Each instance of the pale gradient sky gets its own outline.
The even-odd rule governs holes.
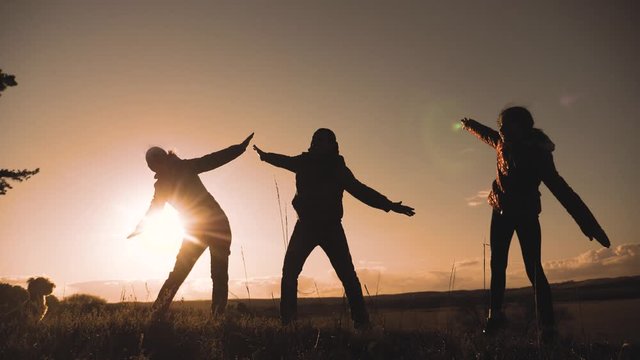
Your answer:
[[[124,240],[148,206],[153,192],[153,175],[144,162],[144,151],[153,144],[175,149],[181,157],[197,157],[238,142],[255,130],[254,142],[266,150],[294,155],[307,150],[312,132],[322,126],[335,130],[342,154],[357,178],[391,198],[417,208],[414,218],[374,210],[346,195],[344,223],[355,263],[363,275],[381,273],[388,292],[447,289],[433,274],[448,274],[453,260],[475,266],[466,280],[461,266],[460,287],[481,288],[482,239],[488,238],[490,207],[476,194],[488,190],[495,173],[495,151],[469,135],[452,129],[458,119],[468,116],[495,127],[496,114],[508,104],[528,105],[538,125],[556,142],[555,160],[559,171],[588,204],[612,240],[612,251],[596,256],[600,245],[589,241],[543,185],[543,260],[553,268],[551,280],[566,280],[569,273],[581,278],[640,274],[637,227],[640,204],[637,136],[640,132],[640,85],[639,5],[634,1],[359,2],[343,1],[301,2],[4,1],[0,1],[0,68],[16,76],[19,85],[4,92],[0,100],[0,168],[41,168],[41,173],[0,197],[0,277],[17,279],[46,273],[59,285],[100,281],[163,279],[171,269],[180,239],[159,250],[140,239]],[[201,177],[230,218],[233,234],[230,276],[236,282],[245,280],[240,248],[244,250],[250,281],[278,282],[284,251],[273,177],[288,205],[294,194],[294,175],[260,162],[252,150],[235,161]],[[331,290],[337,286],[326,257],[318,248],[306,264],[302,275]],[[508,285],[525,285],[525,281],[516,274],[523,261],[515,238],[509,262],[514,266]],[[208,279],[209,258],[205,253],[190,276],[191,284]],[[590,273],[570,271],[571,265],[599,263]],[[294,212],[289,204],[289,225],[293,225]]]

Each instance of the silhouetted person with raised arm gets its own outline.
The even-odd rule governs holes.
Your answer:
[[[207,190],[197,174],[215,169],[235,159],[245,151],[254,134],[252,134],[241,143],[196,159],[180,159],[175,153],[166,151],[158,147],[151,147],[146,154],[146,160],[150,169],[156,173],[155,194],[146,215],[163,209],[165,203],[169,203],[181,214],[186,235],[177,256],[175,265],[161,289],[152,307],[151,321],[163,319],[177,291],[203,252],[208,248],[211,256],[211,277],[213,282],[212,299],[212,314],[216,316],[224,313],[228,296],[228,258],[230,254],[231,234],[229,222],[224,212],[211,194]],[[141,221],[129,238],[133,237],[144,230],[144,221]]]
[[[576,221],[584,234],[592,240],[594,238],[606,247],[610,246],[609,239],[586,205],[558,173],[555,167],[552,154],[555,148],[554,143],[540,129],[534,128],[534,119],[525,107],[511,107],[502,111],[498,119],[499,132],[466,117],[461,120],[463,128],[494,148],[497,153],[497,176],[493,184],[488,200],[493,209],[490,232],[491,262],[491,286],[490,311],[484,333],[493,334],[504,325],[506,319],[502,311],[509,246],[514,232],[518,234],[527,275],[534,288],[537,308],[544,338],[551,340],[555,336],[551,291],[541,263],[541,232],[539,218],[541,207],[539,186],[542,181]]]
[[[345,190],[367,205],[386,211],[392,211],[410,216],[414,215],[414,209],[404,205],[400,202],[394,203],[381,194],[358,181],[346,165],[344,159],[340,156],[335,134],[330,129],[319,129],[314,133],[309,151],[296,156],[290,156],[264,152],[254,145],[260,159],[272,165],[289,170],[296,174],[296,187],[297,191],[292,203],[298,215],[298,219],[293,232],[285,255],[281,287],[281,300],[280,309],[282,323],[286,325],[296,318],[297,306],[297,280],[305,261],[316,246],[320,246],[327,255],[344,287],[350,306],[352,319],[356,328],[366,328],[370,322],[364,301],[361,286],[353,265],[346,238],[341,222],[343,214],[342,197]]]

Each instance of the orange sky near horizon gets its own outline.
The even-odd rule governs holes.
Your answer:
[[[164,279],[172,267],[180,238],[159,250],[138,239],[125,239],[147,208],[153,193],[153,174],[144,163],[144,151],[153,144],[174,150],[183,158],[197,157],[239,142],[255,131],[254,143],[265,150],[293,155],[307,150],[313,131],[324,126],[336,132],[343,157],[358,179],[392,199],[417,208],[413,218],[369,208],[346,194],[344,224],[356,268],[372,283],[380,273],[384,292],[444,290],[452,262],[459,263],[459,287],[482,288],[482,240],[487,239],[491,209],[479,193],[488,190],[495,173],[495,151],[452,125],[463,117],[472,117],[494,128],[497,113],[508,104],[528,105],[537,122],[558,146],[554,156],[560,173],[589,206],[612,240],[612,249],[604,251],[584,237],[572,219],[542,185],[543,258],[555,280],[640,274],[637,231],[640,175],[637,158],[640,108],[640,46],[635,38],[640,26],[633,18],[639,6],[632,1],[584,4],[577,1],[528,4],[494,1],[479,4],[426,2],[366,3],[334,1],[318,3],[146,2],[9,1],[0,3],[0,11],[7,19],[0,22],[0,69],[16,76],[19,85],[5,90],[0,99],[0,168],[42,168],[40,173],[0,197],[0,279],[20,279],[45,273],[60,286],[104,281]],[[245,255],[248,276],[257,288],[273,289],[280,274],[284,250],[274,178],[286,203],[290,232],[296,217],[290,202],[295,192],[294,175],[261,162],[250,149],[235,161],[200,177],[230,218],[233,235],[230,276],[236,283],[245,279],[240,247]],[[302,274],[323,286],[322,293],[334,294],[336,281],[325,255],[316,248]],[[524,285],[519,247],[514,237],[510,258],[513,269],[508,285]],[[209,279],[209,258],[205,253],[189,277],[192,284]]]

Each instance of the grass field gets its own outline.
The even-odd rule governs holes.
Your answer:
[[[574,302],[561,302],[557,304],[559,339],[554,345],[539,344],[533,313],[529,306],[510,304],[506,310],[511,320],[505,332],[490,340],[480,333],[484,313],[481,306],[455,306],[430,308],[398,309],[384,307],[369,298],[374,328],[361,332],[353,330],[346,309],[341,303],[322,306],[322,299],[307,300],[301,302],[301,319],[295,325],[283,327],[279,324],[275,303],[269,299],[249,302],[232,301],[225,319],[211,320],[208,311],[208,302],[174,302],[170,321],[151,329],[144,327],[150,304],[142,303],[95,304],[61,304],[40,324],[4,323],[0,325],[0,359],[189,359],[193,358],[232,359],[356,359],[360,358],[381,359],[638,359],[640,299]]]

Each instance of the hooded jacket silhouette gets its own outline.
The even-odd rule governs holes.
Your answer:
[[[503,326],[505,317],[502,308],[506,283],[506,271],[510,244],[515,231],[518,237],[527,275],[534,288],[535,302],[540,321],[543,326],[542,335],[544,339],[552,339],[555,335],[555,324],[551,290],[541,262],[541,229],[539,219],[541,208],[539,185],[543,181],[554,195],[577,222],[582,230],[590,239],[595,238],[606,247],[610,246],[609,240],[589,209],[558,173],[555,167],[552,154],[556,146],[542,131],[533,127],[534,121],[529,111],[522,107],[511,107],[502,111],[498,121],[500,128],[499,132],[470,119],[462,119],[463,127],[496,150],[497,158],[497,174],[488,198],[489,203],[493,208],[490,231],[491,261],[491,286],[490,311],[485,330],[486,334],[492,334]]]
[[[285,256],[282,273],[280,310],[283,324],[287,324],[296,318],[297,310],[297,279],[307,258],[315,247],[319,246],[324,250],[343,285],[351,310],[351,316],[357,329],[369,325],[369,318],[364,301],[360,282],[355,271],[341,220],[343,215],[342,197],[345,190],[364,203],[387,212],[391,210],[410,216],[414,214],[413,208],[397,203],[392,202],[383,195],[357,180],[339,153],[335,135],[330,129],[319,129],[314,134],[309,151],[293,157],[284,155],[264,152],[254,145],[262,160],[268,163],[291,171],[296,174],[296,187],[297,191],[292,203],[298,215],[298,219],[291,237]]]
[[[497,174],[488,197],[489,204],[496,210],[500,212],[520,214],[525,213],[531,213],[540,214],[541,208],[539,186],[541,182],[545,184],[576,222],[587,237],[594,238],[606,247],[610,246],[609,239],[587,206],[559,174],[554,163],[552,153],[555,149],[555,145],[541,129],[532,128],[525,140],[515,143],[506,143],[497,131],[470,119],[464,125],[465,129],[495,149],[497,153]]]
[[[305,152],[297,156],[291,157],[273,153],[265,153],[260,159],[275,166],[287,169],[296,174],[296,193],[292,203],[301,221],[317,223],[339,223],[343,215],[342,198],[345,190],[362,202],[370,206],[388,212],[391,208],[392,202],[380,193],[357,180],[351,171],[346,165],[343,156],[332,154],[314,154],[310,152]]]

